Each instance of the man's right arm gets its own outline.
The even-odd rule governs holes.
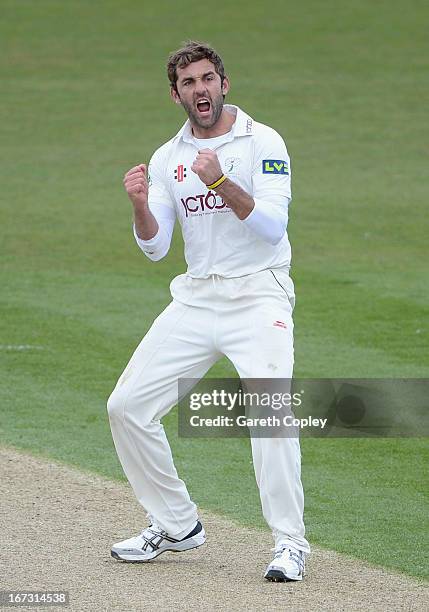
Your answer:
[[[140,164],[127,172],[124,178],[124,186],[130,200],[133,205],[134,213],[134,223],[137,236],[142,240],[151,240],[157,234],[159,227],[156,219],[150,210],[148,204],[148,190],[147,169],[145,164]]]
[[[149,192],[147,172],[147,168],[145,164],[141,164],[132,168],[124,177],[124,187],[133,206],[134,214],[134,234],[138,245],[148,258],[154,261],[158,261],[167,254],[170,246],[175,220],[175,212],[170,207],[157,204],[154,205],[154,212],[149,208],[148,197]]]

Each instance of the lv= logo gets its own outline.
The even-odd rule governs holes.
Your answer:
[[[262,165],[262,172],[265,174],[278,174],[289,175],[289,167],[288,162],[283,160],[279,160],[267,159],[268,160],[263,160]]]

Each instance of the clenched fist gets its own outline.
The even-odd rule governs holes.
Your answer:
[[[206,185],[214,184],[223,174],[216,152],[210,149],[203,149],[197,152],[198,154],[191,168]]]
[[[141,164],[134,167],[126,173],[123,181],[125,189],[129,198],[135,207],[147,206],[148,198],[148,188],[147,169],[145,164]]]

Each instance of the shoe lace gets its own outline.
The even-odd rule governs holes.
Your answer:
[[[150,513],[146,513],[146,516],[149,522],[149,525],[143,529],[140,535],[145,539],[146,539],[152,535],[154,535],[154,532],[162,536],[168,535],[167,532],[160,527]]]
[[[280,558],[287,550],[289,560],[296,564],[300,568],[302,568],[304,564],[304,556],[303,552],[293,548],[287,545],[281,545],[280,547],[271,549],[275,553],[275,558]]]
[[[160,527],[154,522],[148,526],[143,529],[141,533],[141,536],[145,538],[150,534],[151,534],[155,533],[161,535],[167,535],[167,532]]]
[[[157,550],[164,540],[168,538],[168,533],[156,524],[153,520],[150,525],[142,530],[140,536],[145,542],[142,548],[144,550],[148,550],[153,551]]]

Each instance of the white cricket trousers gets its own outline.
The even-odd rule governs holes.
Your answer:
[[[108,401],[108,411],[114,443],[124,471],[138,500],[153,520],[174,538],[184,537],[194,526],[198,518],[196,505],[192,502],[184,482],[178,477],[167,438],[160,420],[178,402],[178,378],[200,379],[223,354],[232,362],[241,378],[291,378],[293,369],[293,328],[292,313],[295,299],[293,283],[286,268],[262,271],[242,277],[228,279],[214,275],[206,279],[195,279],[183,274],[173,279],[170,288],[173,300],[157,318],[135,351]],[[303,513],[304,501],[301,480],[301,460],[299,440],[295,438],[255,438],[251,439],[254,468],[264,517],[272,531],[276,545],[290,544],[306,552],[310,550],[304,535]]]

